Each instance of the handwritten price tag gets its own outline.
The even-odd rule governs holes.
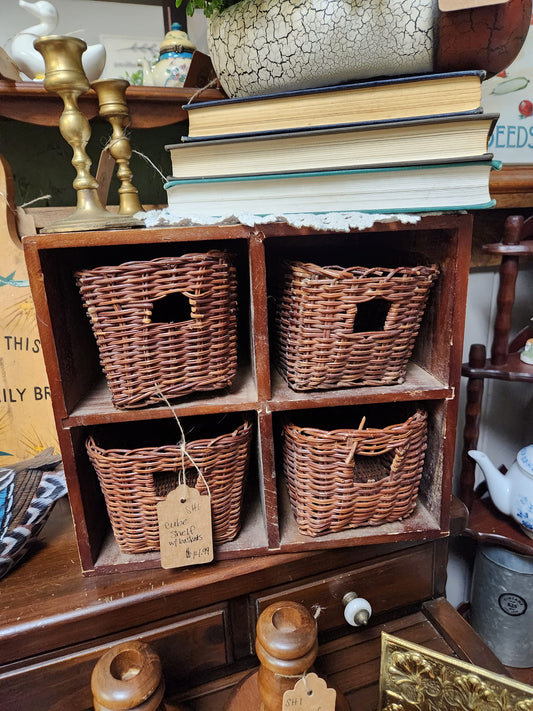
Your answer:
[[[183,485],[170,492],[164,500],[157,503],[157,508],[160,542],[161,564],[164,569],[207,563],[213,561],[213,549],[210,495],[200,495],[199,490]]]
[[[283,696],[283,710],[288,709],[298,709],[298,711],[335,711],[336,699],[336,689],[328,688],[326,682],[314,673],[309,673],[297,682],[294,689],[286,691]]]

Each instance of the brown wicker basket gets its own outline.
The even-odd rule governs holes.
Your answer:
[[[395,384],[403,381],[407,365],[419,328],[431,286],[438,274],[436,265],[392,268],[340,267],[336,266],[322,267],[315,264],[299,262],[287,262],[276,317],[277,345],[277,364],[281,373],[294,390],[328,389],[369,385]]]
[[[301,427],[288,422],[283,426],[284,444],[283,448],[284,472],[287,479],[290,502],[300,532],[305,535],[316,536],[366,525],[377,525],[402,519],[410,515],[415,507],[427,443],[427,412],[418,410],[403,422],[381,428],[324,430],[310,427]]]
[[[136,553],[159,550],[159,536],[157,510],[157,502],[161,500],[182,481],[183,471],[182,453],[179,445],[172,445],[131,449],[107,449],[97,445],[92,434],[86,441],[87,452],[99,479],[116,541],[123,552]],[[240,530],[243,493],[249,461],[252,425],[246,420],[233,431],[213,438],[186,442],[186,450],[204,477],[199,476],[197,470],[186,456],[185,463],[186,482],[188,486],[193,486],[203,494],[207,493],[205,480],[208,484],[211,501],[213,541],[220,544],[234,539]]]
[[[235,375],[237,364],[236,308],[236,272],[227,253],[212,250],[206,253],[195,253],[83,270],[75,274],[84,305],[88,313],[100,353],[100,359],[115,405],[126,409],[161,403],[161,394],[170,399],[199,391],[210,391],[230,386]],[[151,322],[154,311],[162,305],[161,300],[168,296],[166,303],[182,294],[187,312],[183,321],[177,309],[166,316],[166,322]]]

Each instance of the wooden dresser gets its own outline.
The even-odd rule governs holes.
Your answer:
[[[314,552],[273,555],[226,561],[179,571],[155,569],[88,577],[81,574],[68,501],[59,501],[41,535],[42,546],[0,583],[0,708],[4,711],[62,710],[81,711],[91,707],[90,676],[95,663],[109,646],[121,640],[141,639],[153,645],[162,659],[168,699],[186,701],[190,708],[202,711],[220,710],[233,687],[257,661],[252,654],[256,620],[262,609],[275,600],[291,599],[310,607],[320,606],[318,671],[345,693],[352,709],[375,710],[377,702],[381,630],[504,673],[505,669],[463,619],[443,598],[446,572],[447,540],[356,547]],[[342,596],[352,590],[369,600],[374,610],[367,628],[353,629],[344,622]],[[461,527],[464,509],[459,508],[452,525]]]

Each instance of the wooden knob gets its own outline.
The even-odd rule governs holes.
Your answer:
[[[161,662],[155,651],[148,645],[139,641],[132,641],[118,644],[109,649],[98,661],[93,671],[91,682],[95,711],[163,711],[164,681],[162,675]]]

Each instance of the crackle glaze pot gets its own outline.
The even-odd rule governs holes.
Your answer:
[[[470,69],[484,69],[491,75],[500,72],[513,61],[525,40],[531,17],[531,0],[510,0],[504,3],[447,12],[440,12],[437,0],[264,0],[243,0],[214,16],[208,20],[208,40],[209,52],[217,75],[228,96],[235,97],[309,88],[377,77]]]

